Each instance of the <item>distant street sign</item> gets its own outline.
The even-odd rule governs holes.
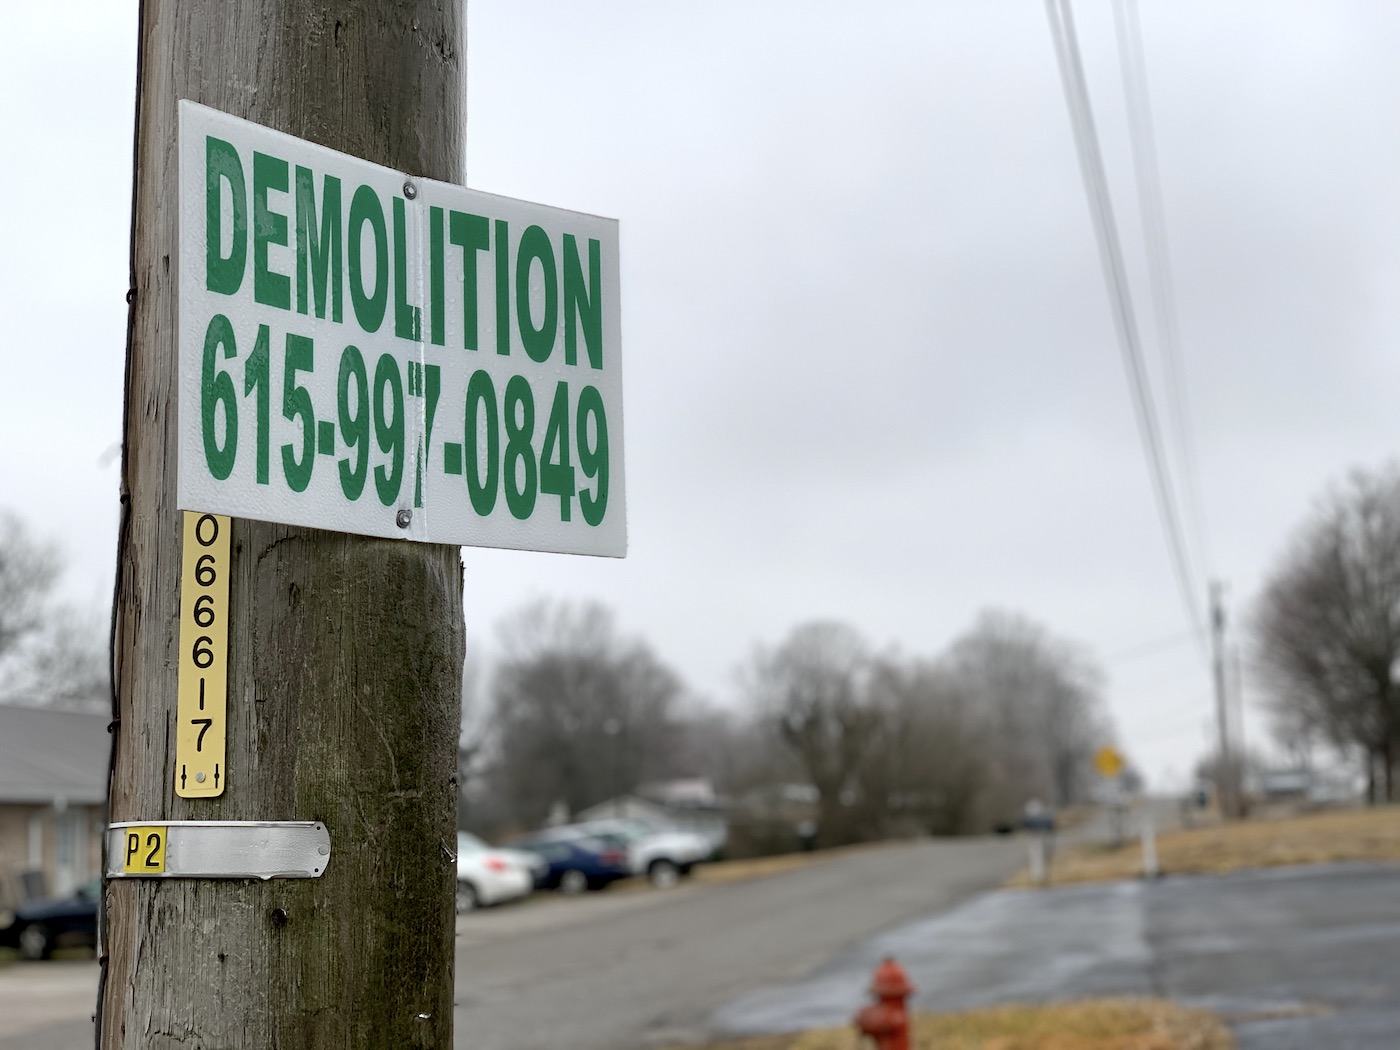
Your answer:
[[[1094,764],[1096,771],[1102,776],[1109,779],[1117,777],[1123,770],[1125,765],[1122,755],[1113,747],[1103,746],[1095,753]]]
[[[184,101],[180,102],[179,395],[179,507],[367,535],[433,542],[615,556],[626,553],[617,222],[410,176]]]

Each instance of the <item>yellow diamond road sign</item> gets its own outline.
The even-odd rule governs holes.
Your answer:
[[[1114,748],[1106,746],[1099,749],[1094,756],[1094,765],[1097,772],[1105,778],[1112,778],[1117,776],[1123,771],[1124,763],[1122,755]]]

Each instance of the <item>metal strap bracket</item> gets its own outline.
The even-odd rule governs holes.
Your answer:
[[[324,873],[330,858],[330,836],[323,823],[306,821],[171,821],[163,822],[118,822],[108,828],[107,877],[244,879],[317,878]]]

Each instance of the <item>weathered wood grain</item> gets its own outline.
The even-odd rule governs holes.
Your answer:
[[[463,639],[461,564],[457,548],[374,540],[239,520],[234,523],[230,607],[228,788],[218,800],[185,800],[173,793],[181,515],[176,509],[176,103],[184,97],[405,172],[461,182],[464,162],[465,45],[463,0],[224,0],[202,3],[144,0],[133,229],[136,281],[127,372],[123,497],[127,502],[119,574],[115,660],[120,718],[111,796],[111,820],[260,819],[324,821],[333,839],[332,863],[320,880],[271,882],[115,880],[107,886],[109,972],[101,1012],[101,1045],[124,1050],[451,1047],[452,1033],[455,762]]]

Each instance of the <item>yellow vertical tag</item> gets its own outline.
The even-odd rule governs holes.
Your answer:
[[[175,782],[176,794],[184,798],[221,796],[226,783],[227,634],[230,519],[226,516],[185,512],[182,556]]]
[[[144,874],[148,875],[164,873],[166,858],[166,836],[167,830],[165,826],[129,826],[124,829],[125,835],[122,870],[126,874]]]

